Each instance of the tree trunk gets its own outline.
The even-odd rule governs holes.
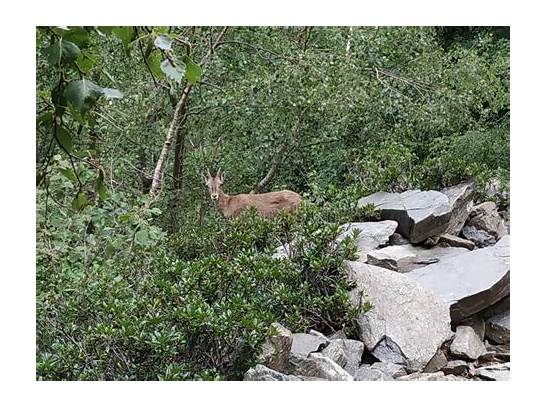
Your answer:
[[[276,175],[280,166],[281,161],[282,157],[288,148],[288,144],[286,143],[281,146],[281,147],[274,155],[272,159],[271,165],[266,175],[263,179],[259,181],[251,192],[252,194],[262,192],[265,186],[269,184]]]

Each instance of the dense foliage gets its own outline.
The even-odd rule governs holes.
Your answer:
[[[354,314],[347,297],[348,284],[340,272],[341,260],[352,257],[352,239],[334,245],[338,224],[374,216],[367,210],[357,215],[354,205],[358,197],[379,190],[398,191],[409,188],[438,188],[468,179],[476,179],[484,195],[486,182],[496,177],[507,190],[509,177],[509,30],[501,27],[393,27],[389,28],[283,27],[41,27],[36,30],[37,71],[37,379],[198,379],[239,378],[254,360],[271,322],[278,320],[293,330],[318,329],[327,332],[343,327],[351,331]],[[304,195],[305,203],[298,213],[264,221],[252,211],[234,220],[223,220],[210,203],[200,176],[207,167],[226,171],[226,191],[232,193],[289,188]],[[294,252],[290,260],[271,259],[275,247],[294,240]],[[154,188],[154,174],[161,168],[164,146],[168,147],[157,192]]]

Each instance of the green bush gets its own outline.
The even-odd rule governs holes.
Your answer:
[[[296,332],[313,328],[327,333],[345,327],[351,332],[357,310],[349,304],[348,291],[351,286],[340,271],[343,259],[353,259],[356,249],[352,236],[335,245],[339,223],[348,210],[335,206],[326,207],[306,202],[295,215],[283,214],[275,219],[261,219],[253,209],[232,220],[210,219],[202,228],[179,232],[153,249],[153,258],[140,247],[132,260],[116,258],[78,274],[72,274],[62,269],[48,269],[49,274],[41,280],[37,306],[38,314],[37,375],[38,379],[158,379],[173,380],[196,379],[239,379],[253,363],[271,323],[277,320]],[[290,259],[276,260],[271,255],[280,242],[292,242],[294,251]]]

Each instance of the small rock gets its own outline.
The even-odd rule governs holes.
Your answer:
[[[402,236],[401,234],[394,232],[389,239],[389,244],[392,245],[405,245],[410,243],[410,241]]]
[[[327,343],[329,342],[329,340],[327,336],[326,336],[322,333],[318,331],[311,329],[310,331],[309,329],[309,334],[319,337],[319,338]]]
[[[293,375],[287,375],[271,369],[265,366],[259,364],[255,367],[250,369],[245,373],[244,377],[244,381],[300,381],[301,379]]]
[[[469,368],[467,363],[465,361],[459,360],[451,360],[453,361],[448,361],[448,363],[443,367],[441,371],[445,374],[447,375],[451,374],[456,375],[461,375],[467,372]]]
[[[470,215],[462,232],[465,237],[475,242],[479,246],[481,247],[494,244],[499,239],[508,233],[502,217],[498,214],[495,203],[491,202],[485,202],[472,208]]]
[[[395,379],[403,375],[407,375],[407,371],[403,366],[388,362],[377,362],[372,365],[371,368],[372,369],[378,370],[382,372],[387,376],[391,377]]]
[[[438,244],[447,246],[452,247],[460,247],[465,248],[469,250],[472,250],[476,247],[473,241],[462,238],[461,237],[449,234],[440,235],[438,240]]]
[[[329,358],[318,353],[313,353],[306,357],[296,354],[291,354],[289,360],[289,371],[291,374],[309,377],[317,377],[331,381],[352,381],[353,377],[340,366]]]
[[[330,358],[342,367],[346,371],[350,374],[353,375],[359,367],[364,349],[364,344],[360,341],[349,339],[335,339],[330,341],[330,344],[320,353]]]
[[[399,377],[395,380],[402,381],[462,381],[467,380],[463,378],[450,375],[446,376],[443,372],[425,373],[416,372],[405,376]]]
[[[506,363],[498,364],[487,366],[481,367],[474,370],[474,375],[487,380],[498,381],[505,381],[510,379],[510,363],[508,362]]]
[[[441,192],[447,196],[449,200],[449,204],[452,208],[451,215],[448,225],[445,231],[447,234],[458,235],[470,214],[472,207],[472,199],[475,187],[474,183],[470,182],[466,182],[455,186],[443,189]]]
[[[462,357],[467,359],[474,360],[487,353],[485,346],[471,327],[465,326],[459,326],[457,328],[455,337],[450,346],[450,352],[455,356]]]
[[[367,365],[362,365],[356,372],[354,378],[355,381],[393,381],[394,379],[393,377],[387,374],[380,370],[374,369]]]
[[[274,370],[283,371],[288,367],[288,359],[292,344],[292,333],[283,326],[278,323],[273,323],[271,329],[272,334],[268,336],[262,348],[262,352],[258,357],[258,362],[263,364]]]
[[[431,373],[439,371],[448,363],[447,357],[442,349],[438,349],[436,353],[428,363],[422,372],[426,373]]]
[[[498,344],[510,344],[510,310],[503,313],[492,317],[487,320],[486,330],[486,334],[487,338],[493,341]]]
[[[343,368],[346,366],[348,360],[343,346],[340,342],[340,340],[333,340],[320,353],[325,356],[330,358],[330,359],[338,364]]]
[[[303,333],[294,333],[292,336],[292,343],[290,353],[299,355],[306,356],[313,352],[320,351],[329,344],[329,340],[316,335]]]
[[[464,319],[460,322],[458,324],[462,326],[467,326],[471,327],[475,332],[480,340],[484,342],[486,328],[484,319],[478,315],[473,315]]]
[[[486,231],[478,229],[477,227],[470,225],[465,225],[462,230],[462,235],[469,240],[473,242],[477,246],[481,248],[493,245],[497,242],[497,240],[494,235],[491,234]]]

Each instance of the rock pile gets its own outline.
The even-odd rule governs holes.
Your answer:
[[[358,260],[345,262],[345,273],[356,284],[350,295],[355,307],[369,302],[373,307],[357,317],[358,337],[350,340],[342,330],[327,337],[319,332],[293,333],[277,324],[265,344],[257,366],[245,373],[245,380],[277,380],[405,381],[506,380],[510,375],[510,238],[503,220],[492,201],[473,206],[473,185],[469,182],[440,191],[425,191],[413,190],[400,193],[379,192],[360,199],[358,205],[374,204],[379,210],[382,221],[349,224],[341,226],[339,240],[357,228]]]

